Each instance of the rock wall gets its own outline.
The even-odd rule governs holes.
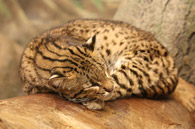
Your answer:
[[[129,23],[137,27],[150,32],[154,34],[157,39],[167,48],[171,54],[175,58],[178,69],[179,67],[179,72],[180,76],[189,82],[195,84],[195,40],[195,0],[123,0],[114,18],[116,20],[121,20]]]

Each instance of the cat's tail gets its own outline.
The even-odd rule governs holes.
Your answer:
[[[149,74],[153,80],[152,79],[150,85],[146,87],[140,88],[141,93],[140,97],[141,96],[148,98],[155,99],[164,98],[166,97],[174,91],[178,83],[178,71],[174,63],[174,62],[173,58],[169,55],[160,57],[157,62],[157,60],[155,61],[154,59],[153,63],[148,66],[148,67],[152,69],[150,69]]]
[[[152,58],[149,62],[150,56],[151,55],[144,54],[140,56],[135,56],[131,58],[126,57],[126,59],[122,61],[119,61],[123,63],[119,63],[118,67],[116,67],[114,71],[111,71],[112,78],[114,79],[115,85],[114,94],[113,92],[112,100],[119,98],[121,98],[131,96],[135,96],[154,99],[167,97],[170,94],[174,91],[177,85],[178,81],[178,74],[177,69],[175,66],[173,58],[165,51],[164,53],[160,55],[158,53],[158,57],[150,57]],[[130,54],[128,55],[132,55],[134,54]],[[155,54],[150,54],[153,55]]]

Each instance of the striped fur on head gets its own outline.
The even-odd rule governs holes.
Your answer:
[[[67,47],[65,55],[66,55],[66,57],[63,62],[61,67],[59,64],[54,66],[51,70],[51,75],[48,82],[49,86],[53,90],[61,94],[70,100],[74,101],[74,102],[78,101],[82,101],[88,100],[85,98],[96,99],[106,100],[110,99],[113,89],[113,84],[111,78],[108,74],[108,69],[104,61],[100,55],[96,52],[94,50],[95,45],[96,41],[96,36],[92,36],[86,43],[81,46],[73,46]]]

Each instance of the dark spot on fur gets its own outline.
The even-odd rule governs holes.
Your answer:
[[[112,61],[108,60],[108,64],[111,64],[111,62]]]
[[[112,41],[113,45],[116,45],[116,43],[113,39]]]
[[[150,60],[146,57],[144,57],[144,60],[148,62]]]
[[[122,70],[123,69],[126,69],[126,66],[125,65],[121,65]]]
[[[107,40],[107,36],[104,36],[104,40]]]
[[[110,53],[112,52],[108,49],[106,49],[107,56],[108,55],[112,54]]]
[[[85,32],[81,29],[80,32],[81,33]]]
[[[129,49],[128,48],[127,45],[124,49],[125,50]],[[128,55],[129,55],[129,54],[128,53]]]
[[[110,32],[108,31],[110,30],[106,29],[102,32],[106,33],[104,32]]]
[[[123,96],[121,92],[119,91],[116,92],[121,96]]]
[[[158,69],[154,69],[154,71],[153,69],[154,73],[158,74],[156,73],[158,73]]]
[[[103,45],[99,48],[103,49],[104,48]]]
[[[128,87],[127,92],[132,92],[132,90],[133,89],[129,88]]]
[[[117,33],[115,34],[116,38],[118,38],[118,34]]]
[[[156,51],[159,56],[160,54],[160,52],[158,50]]]
[[[168,54],[168,52],[165,52],[164,55],[166,58]]]
[[[164,76],[163,75],[161,72],[159,75],[160,79]]]
[[[149,71],[151,69],[147,63],[146,66]]]
[[[150,60],[153,60],[152,55],[150,55]]]
[[[125,42],[120,42],[120,45],[123,45],[124,43]]]
[[[155,47],[154,45],[154,48],[158,48],[157,44]]]
[[[158,61],[155,61],[154,64],[159,65]]]

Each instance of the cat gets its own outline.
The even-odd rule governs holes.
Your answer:
[[[115,21],[92,19],[83,19],[79,20],[73,20],[66,23],[62,26],[51,29],[32,39],[24,51],[21,59],[20,72],[21,77],[24,83],[24,91],[30,94],[55,92],[66,98],[67,100],[85,105],[87,108],[100,110],[104,108],[104,101],[113,100],[126,97],[135,96],[156,99],[166,97],[174,91],[178,82],[178,72],[173,59],[169,54],[166,48],[162,45],[149,33],[141,30],[123,22]]]

